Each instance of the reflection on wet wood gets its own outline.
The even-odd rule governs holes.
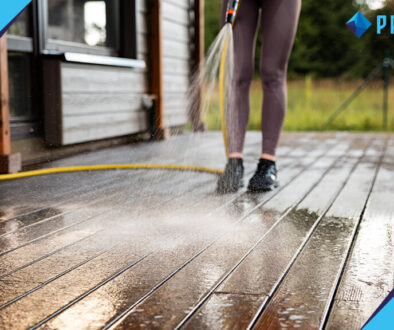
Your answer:
[[[382,163],[359,229],[353,249],[337,292],[326,328],[331,329],[360,329],[380,304],[387,297],[393,286],[394,272],[394,254],[393,233],[394,206],[392,193],[394,178],[394,141],[391,139]]]
[[[309,169],[304,171],[278,194],[245,218],[240,225],[231,230],[200,256],[196,262],[191,263],[177,274],[143,303],[135,308],[147,310],[148,320],[159,314],[164,316],[155,322],[161,327],[175,327],[187,314],[187,309],[197,301],[230,270],[234,264],[247,253],[251,246],[266,236],[270,236],[277,223],[283,223],[283,219],[289,210],[289,206],[292,207],[301,200],[315,184],[319,182],[326,169],[335,163],[337,150],[333,150],[314,160]],[[121,325],[126,328],[135,322],[137,315],[133,312]],[[210,274],[209,281],[205,275],[213,264],[217,272]],[[185,283],[184,289],[173,285],[180,282]],[[192,287],[197,289],[188,292],[187,287]],[[341,146],[337,152],[344,153],[344,151]],[[205,324],[201,327],[214,326]],[[232,246],[239,247],[232,250]],[[183,296],[180,303],[180,296]],[[164,309],[168,310],[164,314]]]
[[[315,223],[319,221],[337,194],[338,190],[347,179],[352,168],[358,161],[358,157],[347,157],[349,149],[345,148],[338,158],[331,159],[332,165],[319,183],[293,211],[286,215],[278,225],[216,291],[215,295],[221,296],[228,293],[243,295],[243,305],[247,306],[247,313],[242,315],[233,304],[226,307],[227,311],[223,315],[224,321],[229,324],[233,323],[234,315],[238,315],[242,321],[241,325],[247,327],[265,301],[259,304],[256,302],[255,295],[266,297],[270,295],[281,278],[285,275],[293,260],[303,243],[307,241]],[[212,306],[217,298],[212,296],[197,314],[193,316],[187,324],[190,327],[208,327],[213,324],[205,324],[212,316]],[[327,158],[322,158],[321,164],[327,163]],[[340,146],[334,150],[339,153]],[[363,143],[362,148],[366,147]]]
[[[45,328],[83,328],[96,329],[111,325],[120,328],[136,327],[171,328],[181,325],[187,328],[244,328],[256,320],[258,327],[283,327],[318,328],[326,318],[328,328],[336,329],[344,323],[348,329],[359,328],[392,287],[393,265],[387,262],[392,254],[392,224],[394,213],[390,203],[393,198],[393,148],[392,135],[332,133],[288,133],[283,135],[278,153],[281,187],[271,193],[247,195],[244,190],[230,195],[215,195],[215,178],[208,174],[178,173],[159,171],[79,173],[33,178],[0,184],[0,329],[23,329],[34,326]],[[76,164],[139,162],[178,163],[222,167],[225,161],[219,133],[182,136],[160,143],[118,147],[71,157],[44,166],[57,166]],[[248,133],[245,153],[246,179],[252,175],[260,149],[260,133]],[[386,137],[390,137],[383,163],[378,167]],[[357,237],[354,234],[373,184]]]
[[[340,275],[353,239],[364,207],[368,200],[369,194],[374,183],[375,174],[380,165],[380,155],[383,151],[381,144],[374,145],[367,151],[365,156],[355,168],[348,181],[327,213],[318,225],[299,256],[269,302],[258,321],[256,327],[266,329],[284,327],[295,327],[315,329],[323,325],[333,295],[336,289]],[[374,155],[374,151],[379,151],[376,156],[368,157],[370,149]]]

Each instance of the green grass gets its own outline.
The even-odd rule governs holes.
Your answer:
[[[361,81],[348,82],[328,80],[313,81],[309,77],[303,81],[290,81],[288,84],[288,106],[284,129],[290,131],[294,131],[323,130],[322,125],[324,124],[332,112],[336,110],[341,103],[345,101],[360,84]],[[382,85],[381,81],[376,81],[369,86],[352,102],[348,108],[344,111],[328,126],[324,130],[379,131],[382,131],[382,102],[383,98]],[[261,85],[259,81],[253,81],[250,96],[251,111],[248,130],[260,130],[260,123],[262,96]],[[220,125],[218,99],[218,94],[214,93],[209,107],[203,118],[211,131],[220,129]],[[388,130],[394,132],[394,83],[390,84],[389,97]]]

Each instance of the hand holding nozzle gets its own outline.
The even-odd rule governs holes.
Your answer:
[[[226,14],[226,18],[225,22],[233,25],[236,14],[238,8],[239,2],[239,0],[229,0],[228,8],[227,9]]]

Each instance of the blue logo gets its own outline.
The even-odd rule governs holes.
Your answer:
[[[372,24],[371,23],[359,10],[346,24],[349,29],[359,38],[370,28]]]
[[[394,290],[392,290],[389,295],[381,304],[366,323],[362,329],[363,330],[386,330],[393,329],[394,313]]]
[[[384,15],[378,15],[377,18],[377,34],[380,35],[383,29],[384,30],[386,28],[388,19],[387,20],[388,16]],[[390,16],[391,22],[391,29],[390,34],[394,35],[394,15],[392,15]]]
[[[2,0],[4,1],[0,1],[0,37],[6,32],[9,27],[21,12],[31,1],[32,0],[18,0],[6,1]]]

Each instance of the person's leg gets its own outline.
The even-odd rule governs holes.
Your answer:
[[[301,4],[301,0],[262,0],[262,51],[260,64],[264,97],[263,103],[262,120],[263,150],[255,173],[249,181],[248,190],[252,192],[259,192],[272,190],[279,185],[275,161],[275,153],[283,123],[285,115],[287,103],[287,96],[286,77],[288,60],[291,52],[297,27]]]
[[[275,162],[275,153],[283,124],[287,105],[287,88],[286,81],[288,60],[290,56],[297,28],[301,5],[301,0],[262,0],[262,15],[261,19],[262,37],[262,51],[260,61],[260,68],[264,95],[262,117],[262,128],[263,142],[261,158],[265,158]]]
[[[229,158],[223,175],[221,175],[218,181],[217,192],[222,193],[236,192],[243,184],[243,174],[244,170],[242,156],[245,137],[249,116],[249,89],[253,74],[254,43],[257,27],[259,11],[258,0],[242,0],[238,10],[233,28],[234,50],[234,90],[230,91],[235,94],[234,100],[230,107],[226,106],[226,117],[228,137],[229,153]],[[222,11],[222,23],[224,23],[225,14],[229,0],[223,0]]]
[[[235,105],[231,107],[231,111],[227,111],[227,124],[229,151],[229,158],[242,158],[246,130],[249,118],[249,92],[251,81],[253,76],[254,58],[254,44],[257,27],[259,11],[258,0],[241,0],[233,28],[234,46],[234,57],[235,101]],[[229,0],[223,0],[222,9],[222,22],[224,22],[225,14]]]

